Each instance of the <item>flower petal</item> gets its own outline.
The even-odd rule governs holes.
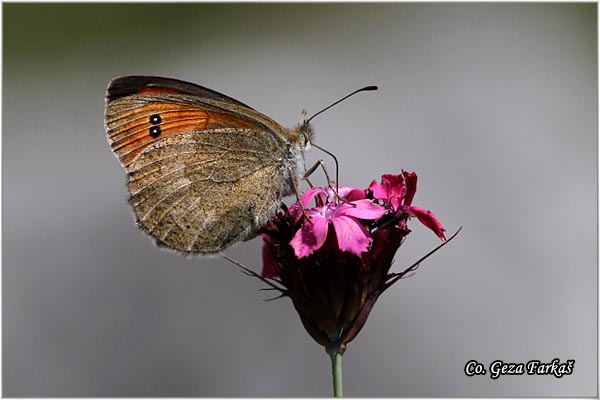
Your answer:
[[[386,174],[382,176],[382,185],[387,188],[388,192],[388,198],[391,205],[393,209],[397,210],[400,205],[404,204],[404,199],[406,192],[405,180],[403,175],[398,175]]]
[[[302,205],[305,209],[308,208],[311,201],[314,197],[318,195],[322,195],[327,196],[327,192],[323,188],[315,186],[306,192],[301,196],[301,201]]]
[[[335,217],[344,216],[348,216],[368,220],[373,220],[378,218],[385,214],[386,209],[379,205],[375,204],[370,200],[365,199],[353,201],[351,204],[342,203],[337,206],[335,213]]]
[[[416,217],[421,223],[433,231],[442,241],[446,241],[444,233],[445,229],[431,211],[423,209],[418,207],[410,206],[406,206],[404,211],[407,211],[409,215]]]
[[[299,203],[295,201],[288,209],[288,214],[290,215],[291,219],[294,223],[298,221],[303,215],[302,210]]]
[[[364,252],[367,251],[371,238],[369,234],[361,224],[356,220],[350,217],[344,216],[340,216],[331,220],[334,226],[337,238],[339,249],[343,251],[347,251],[359,256]]]
[[[388,200],[388,192],[387,187],[384,187],[384,185],[381,185],[374,180],[373,180],[369,187],[369,189],[373,194],[373,198],[378,199]]]
[[[339,196],[347,200],[348,201],[353,201],[358,200],[365,199],[365,195],[364,190],[362,190],[357,188],[345,186],[339,186],[337,189]],[[333,185],[334,187],[335,189],[335,185]]]
[[[324,219],[312,213],[311,214],[311,221],[304,222],[301,228],[296,233],[289,244],[293,247],[295,255],[299,258],[305,257],[311,254],[322,246],[326,239],[328,230],[329,220]]]
[[[406,188],[405,199],[404,197],[403,204],[406,205],[411,205],[417,188],[417,176],[415,172],[410,173],[406,171],[402,170],[404,177]]]

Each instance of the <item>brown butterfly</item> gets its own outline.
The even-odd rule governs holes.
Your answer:
[[[308,119],[289,131],[271,119],[239,101],[204,87],[174,79],[144,76],[127,76],[113,79],[109,84],[106,95],[105,126],[110,146],[126,171],[129,200],[134,212],[137,225],[154,239],[158,245],[186,254],[216,254],[236,242],[248,239],[276,213],[283,197],[292,194],[304,168],[303,152],[310,146],[313,133]],[[358,90],[374,90],[370,87]]]

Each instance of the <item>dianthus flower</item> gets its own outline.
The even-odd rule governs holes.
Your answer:
[[[363,327],[378,297],[393,284],[410,272],[414,271],[423,260],[448,242],[444,235],[445,229],[432,212],[411,205],[416,189],[417,175],[403,171],[398,175],[383,175],[379,184],[374,180],[366,190],[343,186],[332,188],[313,187],[288,209],[284,209],[271,222],[261,229],[263,240],[263,267],[261,276],[244,268],[281,293],[281,297],[289,297],[309,335],[326,349],[331,358],[334,378],[334,394],[341,397],[341,358],[349,342],[353,340]],[[406,223],[414,216],[444,242],[413,265],[398,273],[389,273],[394,256],[410,231]],[[315,206],[309,206],[314,199]]]

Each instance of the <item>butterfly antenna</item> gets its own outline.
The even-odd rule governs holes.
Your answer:
[[[361,88],[347,95],[333,103],[325,108],[314,114],[309,118],[305,121],[308,123],[318,115],[329,109],[350,97],[360,92],[365,91],[373,91],[378,90],[378,86],[367,86],[362,88]]]
[[[372,85],[370,86],[366,86],[357,90],[356,90],[333,103],[325,108],[314,114],[303,123],[306,125],[313,119],[320,114],[328,110],[334,106],[354,95],[360,92],[367,91],[374,91],[379,90],[377,86]],[[334,154],[317,145],[313,143],[312,145],[322,151],[329,155],[333,158],[335,163],[336,183],[336,188],[338,187],[339,177],[339,166],[338,161]]]

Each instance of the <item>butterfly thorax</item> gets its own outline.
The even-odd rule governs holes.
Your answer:
[[[310,148],[313,131],[312,127],[307,123],[301,123],[286,132],[289,139],[289,147],[284,155],[281,166],[284,177],[280,191],[281,196],[286,196],[294,194],[294,187],[292,178],[298,186],[302,180],[305,169],[305,163],[304,152]]]

